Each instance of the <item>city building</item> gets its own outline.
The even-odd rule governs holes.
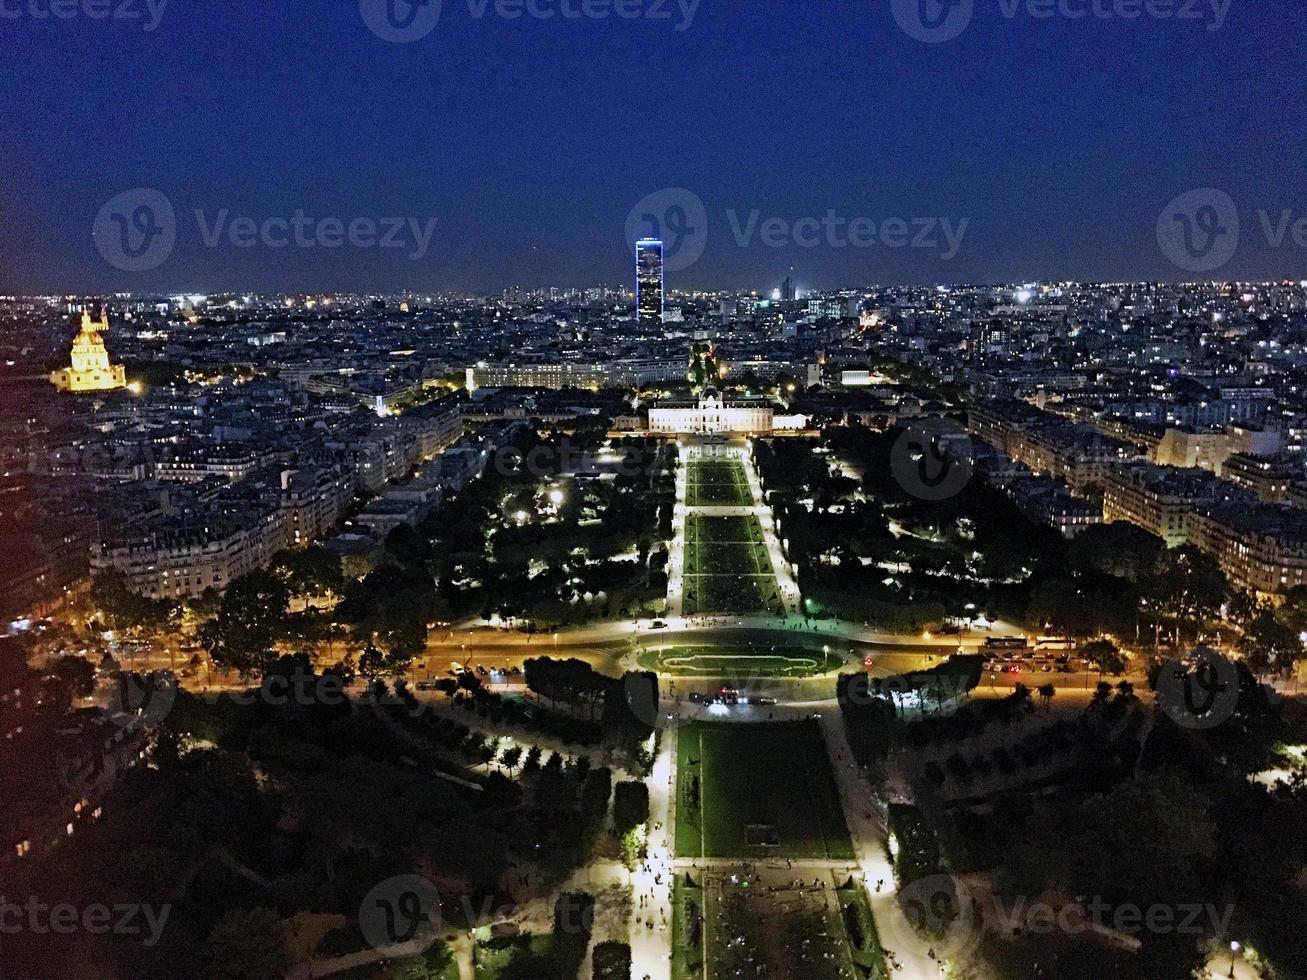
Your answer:
[[[89,311],[83,311],[80,330],[72,345],[70,367],[53,372],[50,376],[51,383],[61,390],[76,393],[90,393],[110,391],[127,387],[125,368],[111,362],[103,338],[109,327],[108,314],[103,312],[99,321],[92,321]]]
[[[637,315],[642,324],[662,323],[664,309],[664,283],[663,242],[656,239],[642,239],[636,243],[637,285]]]
[[[740,399],[724,400],[718,391],[712,386],[705,388],[697,400],[692,402],[676,401],[659,402],[649,409],[649,431],[658,433],[681,434],[767,434],[777,431],[802,429],[806,427],[806,419],[801,416],[777,416],[771,403],[761,399]]]

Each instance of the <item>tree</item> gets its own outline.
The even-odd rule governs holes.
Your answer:
[[[397,659],[407,661],[425,648],[428,634],[428,625],[436,594],[433,580],[424,569],[386,564],[369,573],[361,582],[350,583],[338,613],[343,620],[352,624],[359,639],[369,643],[375,638]]]
[[[70,655],[61,657],[52,664],[48,674],[63,684],[71,695],[77,698],[89,697],[93,693],[95,685],[95,667],[83,657]]]
[[[92,581],[90,596],[93,605],[104,614],[110,625],[116,629],[160,629],[166,624],[174,611],[174,606],[166,600],[149,598],[133,592],[129,589],[125,577],[116,571],[106,571],[97,574]]]
[[[287,628],[289,595],[285,582],[270,573],[259,571],[238,578],[225,592],[218,614],[201,628],[200,638],[214,662],[223,667],[236,670],[244,677],[260,673],[275,659],[275,644]]]
[[[512,773],[518,768],[522,761],[524,751],[521,746],[514,745],[504,750],[500,758],[500,763]]]
[[[1103,672],[1114,676],[1118,676],[1124,673],[1127,666],[1125,658],[1115,643],[1105,639],[1093,640],[1084,646],[1081,652],[1085,658],[1098,665]]]
[[[290,964],[280,919],[274,911],[266,908],[229,910],[214,924],[205,947],[209,964],[207,974],[210,980],[266,980],[284,975]]]
[[[617,784],[615,791],[613,813],[614,826],[619,834],[624,834],[648,821],[650,812],[648,787],[643,782],[625,781]]]
[[[1238,642],[1238,647],[1255,673],[1282,673],[1307,654],[1299,637],[1269,610],[1263,610],[1248,625]]]
[[[291,591],[296,595],[303,598],[318,594],[339,592],[344,584],[339,561],[335,555],[322,546],[315,545],[302,549],[289,549],[278,553],[274,560],[274,569],[281,573]]]
[[[1038,694],[1046,712],[1050,709],[1052,700],[1056,693],[1056,688],[1052,683],[1047,683],[1038,687]]]
[[[1297,586],[1287,593],[1281,606],[1277,611],[1277,616],[1283,624],[1297,635],[1307,634],[1307,586]]]
[[[613,942],[603,942],[595,945],[592,954],[592,974],[595,980],[630,980],[632,964],[631,947],[625,943]]]

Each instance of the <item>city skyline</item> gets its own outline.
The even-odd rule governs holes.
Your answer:
[[[8,110],[0,148],[0,969],[4,980],[1299,980],[1307,976],[1307,166],[1303,0],[0,0],[0,96]]]

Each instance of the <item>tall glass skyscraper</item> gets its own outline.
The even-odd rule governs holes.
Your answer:
[[[637,308],[639,319],[642,323],[662,323],[664,308],[663,241],[656,239],[640,239],[636,244],[637,286]]]

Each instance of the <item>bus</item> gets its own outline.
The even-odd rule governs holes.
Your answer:
[[[1040,652],[1059,652],[1070,653],[1076,649],[1076,640],[1064,637],[1042,636],[1036,640],[1036,650]]]
[[[1028,651],[1028,642],[1025,637],[1016,637],[1007,636],[1003,637],[987,637],[982,646],[982,651],[986,653],[1020,654]]]

